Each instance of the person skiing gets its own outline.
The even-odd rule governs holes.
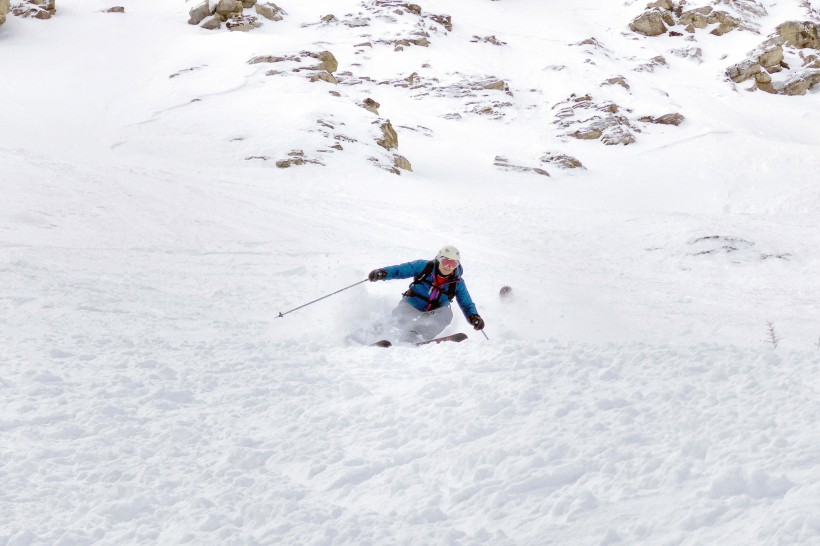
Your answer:
[[[392,312],[393,321],[402,341],[409,342],[425,341],[435,338],[452,322],[453,314],[450,303],[455,298],[465,317],[475,330],[482,330],[485,324],[471,298],[462,276],[463,272],[458,249],[452,246],[445,246],[439,250],[434,260],[417,260],[397,265],[375,269],[369,273],[368,278],[371,282],[385,280],[413,278],[412,282],[399,303]]]

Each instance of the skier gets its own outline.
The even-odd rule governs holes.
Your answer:
[[[434,260],[418,260],[373,270],[367,277],[371,281],[413,278],[413,281],[392,313],[394,324],[403,342],[415,342],[433,339],[449,325],[454,315],[449,305],[454,297],[464,315],[475,330],[483,330],[485,323],[479,315],[462,278],[463,269],[460,263],[460,253],[454,246],[445,246],[439,250]]]

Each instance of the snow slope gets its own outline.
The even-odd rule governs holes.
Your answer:
[[[670,37],[643,38],[628,31],[628,22],[642,10],[639,3],[431,0],[423,12],[452,15],[453,32],[424,18],[431,45],[397,51],[380,41],[406,35],[420,22],[408,14],[382,14],[375,2],[338,1],[282,3],[289,16],[249,33],[210,32],[185,24],[191,3],[125,3],[126,14],[102,13],[97,0],[58,3],[58,16],[43,22],[9,16],[0,37],[0,545],[89,544],[820,544],[820,452],[816,440],[820,365],[818,315],[819,92],[792,98],[745,92],[722,75],[783,20],[810,16],[806,2],[767,2],[760,33],[697,34],[694,44]],[[390,312],[406,283],[367,283],[282,318],[275,315],[361,280],[375,267],[428,257],[445,243],[460,247],[471,293],[487,323],[488,342],[457,313],[448,332],[467,331],[471,339],[458,345],[378,350],[351,345],[346,337]],[[643,124],[635,145],[613,146],[565,137],[555,122],[557,109],[574,93],[633,110],[632,117],[680,112],[687,118],[679,127]],[[312,83],[296,72],[267,76],[275,64],[246,62],[258,55],[287,55],[329,49],[339,61],[340,84]],[[494,157],[533,167],[548,150],[574,155],[585,171],[549,170],[551,177],[498,169]],[[390,119],[414,172],[388,173],[390,153],[374,144],[379,121]],[[461,97],[457,83],[493,76],[511,89]],[[273,164],[297,148],[325,163],[280,169]],[[371,18],[367,27],[313,24],[327,14]],[[669,53],[690,44],[702,48],[701,63]],[[414,72],[429,86],[413,89],[390,85]],[[651,72],[635,70],[660,54],[669,62]],[[472,113],[473,101],[502,113],[497,119]],[[368,96],[381,104],[378,116],[358,106]],[[601,83],[622,74],[631,89]],[[513,301],[498,300],[502,285],[513,286]],[[492,34],[507,45],[472,42]],[[767,343],[769,321],[780,343]]]

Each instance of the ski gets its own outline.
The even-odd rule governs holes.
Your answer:
[[[413,343],[418,346],[434,343],[438,344],[444,342],[461,342],[469,337],[463,333],[457,333],[450,335],[441,337],[425,341]],[[394,345],[391,341],[385,339],[383,340],[379,340],[369,345],[372,347],[378,347],[387,348]]]
[[[430,340],[425,341],[416,343],[417,346],[433,343],[438,344],[444,342],[460,342],[469,338],[465,333],[457,333],[450,335],[441,337]]]

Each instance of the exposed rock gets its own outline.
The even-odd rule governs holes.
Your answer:
[[[338,69],[338,62],[333,54],[328,51],[323,51],[318,53],[308,52],[303,52],[304,55],[318,59],[321,63],[314,68],[320,70],[324,70],[331,74]]]
[[[247,9],[252,8],[257,4],[256,0],[241,0],[243,5],[243,8]]]
[[[215,8],[215,13],[221,16],[223,20],[227,20],[230,17],[236,14],[242,14],[244,8],[241,0],[219,0]]]
[[[703,63],[702,58],[703,52],[701,48],[697,47],[691,47],[687,48],[681,48],[673,50],[670,52],[679,57],[692,60],[698,63]]]
[[[621,85],[624,89],[629,90],[630,86],[627,81],[623,76],[619,76],[610,78],[601,85]]]
[[[276,161],[276,166],[279,168],[288,168],[295,165],[313,164],[324,165],[321,161],[315,159],[307,158],[302,150],[295,150],[288,153],[289,158],[287,159]]]
[[[720,25],[711,31],[712,35],[721,36],[731,31],[742,27],[741,21],[725,12],[721,11],[717,11],[710,14],[707,20],[710,24],[718,23]]]
[[[413,171],[412,166],[408,159],[400,155],[396,155],[394,158],[394,166],[400,169],[412,172]]]
[[[295,55],[285,56],[278,56],[267,55],[263,56],[259,56],[251,58],[246,64],[271,63],[276,63],[280,62],[289,61],[300,62],[301,58]]]
[[[509,87],[507,83],[502,80],[498,79],[492,79],[487,81],[480,84],[482,89],[495,90],[504,91],[509,92]]]
[[[451,16],[447,15],[432,15],[428,18],[443,26],[446,30],[451,32],[453,29]]]
[[[380,104],[371,98],[365,98],[362,105],[365,109],[377,115],[379,114],[378,109],[380,106]]]
[[[12,5],[10,9],[11,13],[19,17],[41,19],[49,19],[56,14],[56,7],[55,0],[26,0],[18,4]]]
[[[218,14],[214,14],[205,18],[199,26],[202,28],[209,30],[215,30],[220,28],[223,21],[222,17]]]
[[[761,66],[756,60],[747,60],[729,67],[726,72],[730,79],[736,83],[740,83],[753,77],[761,71]]]
[[[493,35],[485,37],[473,36],[470,42],[476,43],[480,42],[485,43],[489,43],[494,45],[501,46],[506,45],[506,42],[500,41]]]
[[[4,23],[6,19],[10,4],[9,0],[0,0],[0,24]]]
[[[574,169],[580,169],[585,170],[585,168],[579,160],[571,156],[565,154],[550,152],[548,152],[540,158],[540,162],[551,164],[565,170]]]
[[[528,167],[510,164],[508,159],[503,156],[496,156],[494,160],[494,166],[506,171],[523,172],[530,172],[549,177],[549,173],[545,170],[539,167]]]
[[[568,99],[554,107],[559,109],[554,123],[565,130],[565,136],[583,140],[599,140],[608,145],[628,145],[636,142],[633,132],[641,132],[638,128],[634,127],[626,115],[630,110],[621,108],[616,104],[609,102],[602,104],[595,103],[590,95],[578,96],[573,94]]]
[[[107,13],[125,13],[125,7],[121,6],[114,6],[103,11]]]
[[[192,8],[189,12],[189,17],[188,24],[194,25],[198,25],[207,17],[213,13],[210,9],[208,0],[204,0],[204,1]]]
[[[646,63],[642,64],[635,68],[636,71],[641,72],[654,72],[656,68],[665,66],[669,66],[664,56],[656,56]]]
[[[755,30],[728,12],[716,10],[711,6],[706,6],[684,11],[685,0],[676,3],[670,0],[660,0],[648,5],[646,11],[634,19],[629,26],[632,31],[645,36],[658,36],[664,34],[673,27],[678,26],[685,27],[686,32],[693,33],[698,29],[704,29],[712,25],[717,25],[710,33],[720,36],[736,29]],[[719,0],[714,3],[722,2],[739,10],[739,0]],[[681,32],[673,31],[670,36],[681,36]],[[744,4],[748,1],[743,0]]]
[[[677,113],[669,113],[671,114],[666,114],[659,117],[647,116],[642,116],[637,120],[645,123],[649,123],[667,125],[672,125],[677,126],[681,124],[685,119],[684,115]]]
[[[338,84],[339,80],[335,76],[329,72],[325,71],[319,71],[314,73],[309,76],[309,81],[313,82],[322,81],[333,84]]]
[[[684,26],[691,26],[698,29],[704,29],[709,25],[708,16],[712,13],[713,9],[711,6],[708,6],[687,11],[682,13],[677,23]]]
[[[380,125],[380,129],[384,137],[376,141],[378,145],[388,150],[394,149],[398,149],[398,136],[395,130],[389,120],[388,120]]]
[[[778,26],[776,30],[776,35],[780,37],[785,44],[798,49],[812,48],[810,49],[820,49],[820,39],[818,36],[818,24],[810,21],[789,21]]]
[[[267,2],[263,4],[256,3],[255,7],[256,13],[261,16],[272,21],[281,21],[287,13],[282,8],[271,2]]]
[[[227,28],[231,31],[240,31],[247,32],[252,30],[261,26],[261,23],[255,16],[242,14],[243,15],[235,15],[229,18],[225,23]]]
[[[751,79],[755,82],[752,90],[757,89],[770,93],[789,95],[802,95],[820,82],[820,63],[811,60],[817,58],[820,46],[818,35],[818,24],[810,21],[789,21],[778,26],[775,33],[749,54],[747,59],[727,68],[726,75],[737,84]],[[771,78],[772,74],[778,74],[777,79]]]
[[[758,64],[769,72],[771,73],[778,72],[782,69],[781,64],[784,60],[784,55],[782,46],[779,45],[767,50],[763,54],[758,57]]]
[[[667,32],[666,22],[664,20],[664,11],[658,8],[654,8],[638,16],[630,23],[629,27],[632,31],[645,36],[658,36]]]

